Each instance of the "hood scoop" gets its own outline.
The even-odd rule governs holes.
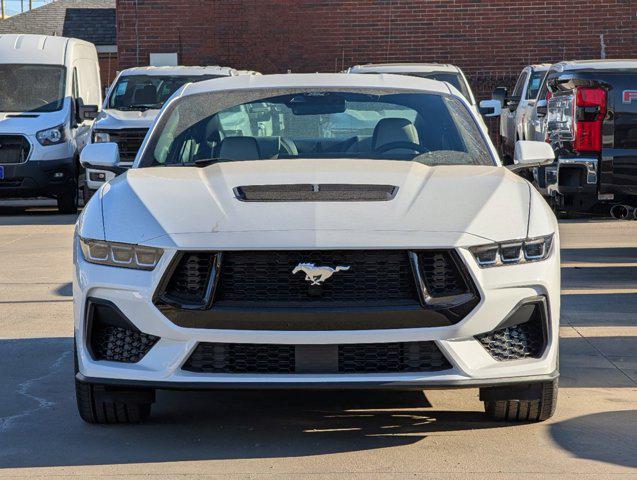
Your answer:
[[[394,198],[398,190],[398,186],[386,185],[362,184],[281,184],[279,185],[252,185],[235,187],[234,192],[237,199],[246,202],[352,202],[389,201]]]

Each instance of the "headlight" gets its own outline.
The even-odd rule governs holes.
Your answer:
[[[95,131],[93,134],[93,142],[95,143],[110,142],[110,134],[106,132],[100,131]]]
[[[53,145],[63,143],[66,139],[66,135],[64,125],[60,125],[49,129],[42,130],[36,133],[36,137],[39,143],[44,146]]]
[[[80,238],[80,243],[84,258],[87,262],[98,264],[117,267],[145,270],[153,270],[159,261],[163,253],[163,249],[138,245]]]
[[[472,247],[470,249],[480,267],[483,268],[532,262],[544,260],[550,255],[552,243],[553,234],[550,235],[522,240],[497,243]]]

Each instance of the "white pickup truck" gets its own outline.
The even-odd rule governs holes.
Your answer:
[[[533,126],[531,123],[537,98],[550,64],[527,65],[522,71],[510,96],[505,88],[500,87],[494,91],[493,98],[502,100],[502,112],[500,116],[500,146],[502,158],[505,164],[511,164],[514,153],[515,142],[519,140],[541,140],[535,137]]]

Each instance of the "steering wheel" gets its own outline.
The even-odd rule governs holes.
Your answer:
[[[374,151],[378,153],[384,153],[391,150],[400,149],[414,150],[419,153],[425,153],[430,151],[427,147],[413,142],[405,141],[396,141],[387,143],[375,148]]]

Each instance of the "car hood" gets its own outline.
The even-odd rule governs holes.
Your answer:
[[[527,235],[530,195],[529,184],[503,167],[471,166],[445,166],[429,167],[415,162],[341,159],[281,160],[227,162],[204,167],[165,167],[133,169],[106,185],[101,194],[105,238],[114,241],[194,248],[297,247],[326,247],[336,245],[355,247],[388,246],[416,246],[473,244],[522,238]],[[392,185],[398,187],[394,198],[386,201],[268,202],[249,202],[238,200],[233,189],[242,185],[349,184]]]
[[[94,129],[111,129],[134,128],[150,128],[153,124],[159,112],[158,108],[142,111],[123,111],[112,109],[106,109],[101,111],[94,124]]]
[[[54,112],[0,112],[0,134],[13,134],[34,135],[39,131],[49,128],[53,128],[66,122],[68,111],[64,108]]]

